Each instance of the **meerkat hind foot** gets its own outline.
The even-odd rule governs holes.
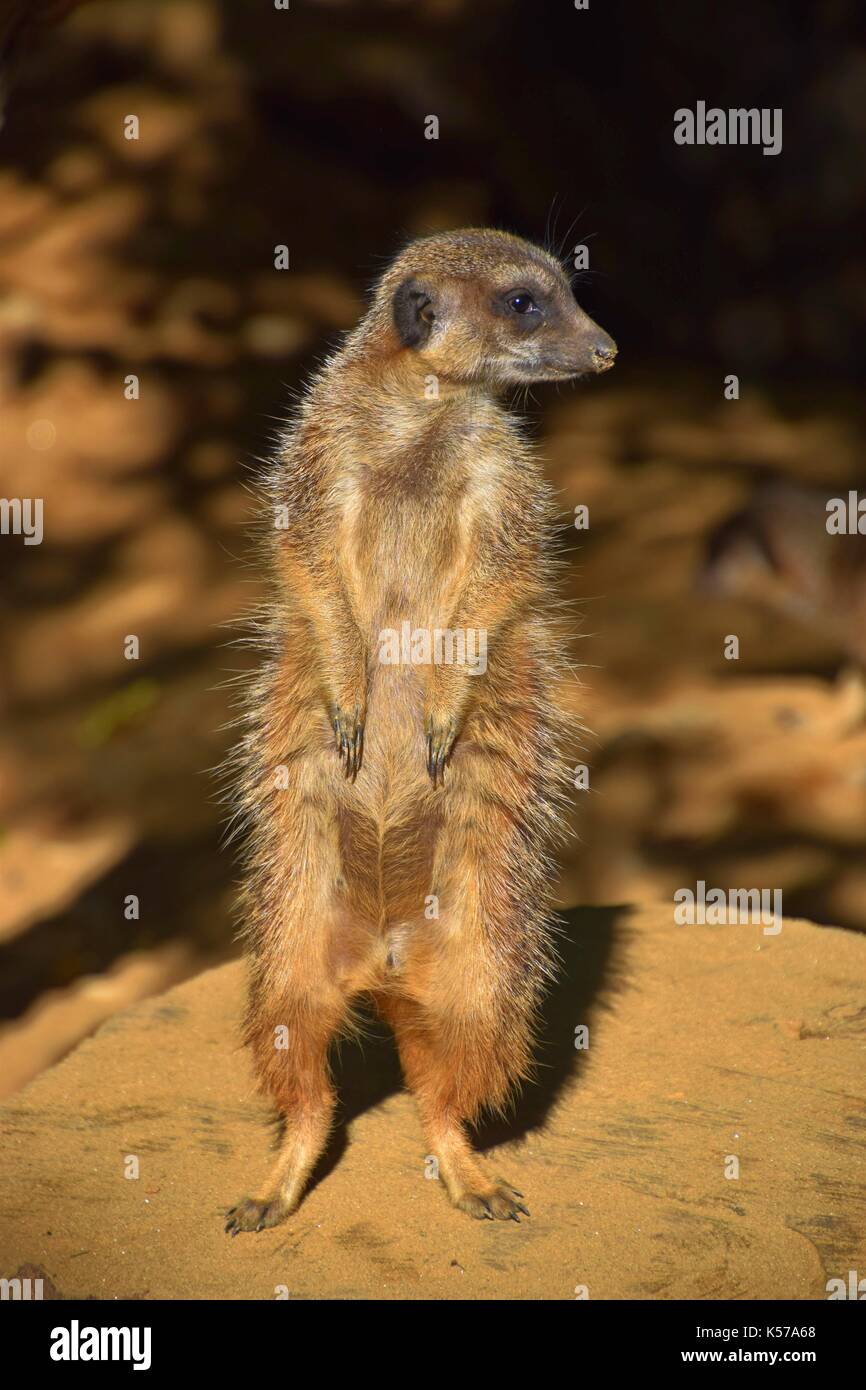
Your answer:
[[[456,1207],[477,1219],[496,1220],[511,1220],[520,1223],[520,1213],[528,1217],[530,1213],[520,1199],[524,1196],[509,1183],[498,1177],[491,1184],[460,1188],[450,1194],[452,1202]]]
[[[290,1215],[292,1207],[277,1193],[270,1197],[260,1198],[246,1197],[226,1213],[225,1232],[235,1237],[242,1232],[257,1232],[277,1226]]]

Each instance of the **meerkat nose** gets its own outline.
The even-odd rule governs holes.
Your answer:
[[[617,353],[617,346],[611,339],[607,338],[594,344],[590,351],[591,360],[595,371],[600,373],[612,367]]]

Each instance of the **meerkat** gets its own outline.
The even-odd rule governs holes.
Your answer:
[[[500,400],[510,387],[606,371],[617,347],[578,305],[559,261],[538,246],[501,231],[467,228],[411,242],[380,277],[367,315],[313,379],[285,436],[267,488],[276,521],[270,535],[274,589],[262,626],[266,656],[246,702],[246,726],[238,751],[239,814],[248,829],[243,910],[251,980],[244,1029],[261,1085],[285,1118],[279,1156],[263,1188],[228,1211],[226,1229],[234,1235],[275,1226],[296,1208],[329,1134],[336,1099],[328,1066],[331,1041],[351,1027],[357,1002],[365,998],[394,1032],[405,1082],[414,1095],[430,1151],[452,1204],[477,1218],[517,1219],[527,1211],[516,1188],[488,1173],[471,1145],[468,1128],[483,1110],[505,1107],[530,1071],[537,1009],[555,957],[549,920],[552,841],[562,817],[564,716],[555,697],[564,668],[556,629],[553,495],[524,436]]]

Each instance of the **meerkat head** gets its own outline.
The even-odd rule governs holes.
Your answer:
[[[380,320],[388,318],[399,349],[416,354],[423,369],[441,378],[459,382],[480,382],[496,387],[550,380],[564,380],[607,370],[613,365],[617,346],[577,304],[561,265],[543,249],[510,234],[484,229],[468,229],[425,237],[411,244],[391,266],[379,284],[373,311]]]

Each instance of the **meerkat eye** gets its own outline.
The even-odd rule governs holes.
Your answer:
[[[507,297],[507,302],[510,309],[514,312],[523,315],[534,312],[538,312],[538,306],[527,291],[515,291]]]

